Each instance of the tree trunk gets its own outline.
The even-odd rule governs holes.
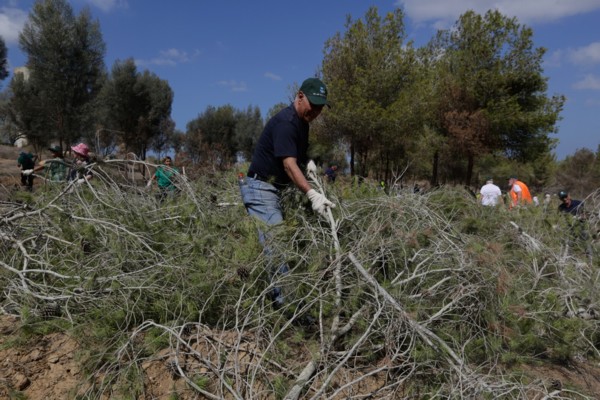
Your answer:
[[[465,184],[470,187],[472,176],[474,164],[474,157],[472,153],[468,153],[468,164],[467,169],[466,180]]]
[[[350,175],[353,176],[355,175],[355,147],[353,141],[350,145]]]
[[[431,183],[433,187],[437,186],[438,184],[438,173],[439,155],[439,151],[436,150],[433,157],[432,166],[432,172]]]

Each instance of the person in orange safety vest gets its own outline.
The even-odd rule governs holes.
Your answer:
[[[510,177],[508,183],[511,188],[509,193],[511,198],[510,209],[518,205],[527,205],[532,203],[532,197],[528,188],[526,184],[520,181],[514,176]]]

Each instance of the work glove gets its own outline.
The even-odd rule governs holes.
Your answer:
[[[77,180],[76,183],[80,185],[84,183],[86,180],[85,178],[81,178]]]
[[[152,185],[152,179],[150,179],[147,183],[146,188],[150,188]]]
[[[307,173],[313,173],[316,177],[317,171],[317,167],[313,160],[309,160],[308,164],[307,165]]]
[[[32,174],[34,170],[32,169],[28,169],[26,170],[22,170],[22,174],[28,176],[26,175],[30,175]]]
[[[329,200],[322,194],[313,189],[311,189],[306,193],[308,197],[312,204],[312,209],[318,213],[323,216],[327,216],[326,211],[327,207],[335,208],[335,204]]]

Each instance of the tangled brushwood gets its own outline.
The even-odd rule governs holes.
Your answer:
[[[85,351],[78,357],[87,374],[78,398],[101,399],[112,393],[127,393],[138,399],[155,396],[144,382],[144,363],[158,358],[165,375],[179,385],[178,398],[241,399],[476,398],[594,398],[595,393],[528,375],[527,369],[512,367],[530,363],[569,364],[600,358],[600,271],[598,233],[600,226],[600,191],[586,198],[587,217],[584,221],[558,214],[555,205],[510,210],[483,208],[463,189],[441,188],[424,193],[402,192],[391,196],[366,182],[358,185],[339,179],[333,186],[312,182],[338,204],[326,218],[315,215],[297,192],[285,194],[286,224],[272,228],[274,258],[289,264],[291,273],[270,279],[268,262],[257,239],[258,222],[248,216],[240,203],[235,173],[202,176],[192,181],[182,176],[178,181],[179,192],[161,202],[129,173],[128,161],[112,160],[94,165],[94,179],[81,185],[47,186],[34,193],[22,192],[12,201],[0,204],[0,304],[4,313],[19,316],[24,342],[52,329],[75,337]],[[283,288],[286,304],[275,309],[267,296],[273,286]]]

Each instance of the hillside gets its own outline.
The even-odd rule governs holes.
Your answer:
[[[239,203],[235,171],[182,177],[180,195],[160,204],[140,181],[129,181],[123,160],[110,160],[94,165],[95,178],[90,185],[65,186],[38,185],[32,193],[5,187],[6,199],[0,203],[0,307],[0,398],[82,399],[135,398],[145,399],[420,398],[595,399],[600,391],[600,312],[598,237],[600,192],[587,199],[588,220],[581,222],[556,214],[556,203],[547,208],[489,209],[480,207],[468,192],[453,187],[417,194],[407,191],[391,197],[367,182],[357,186],[342,178],[323,189],[338,205],[329,218],[317,218],[296,192],[285,195],[286,223],[274,229],[275,262],[287,261],[292,271],[270,284],[283,287],[287,302],[284,308],[274,309],[266,297],[270,285],[254,222]],[[591,235],[588,241],[575,240],[582,227]],[[3,183],[11,180],[3,167]],[[592,247],[592,260],[585,252]]]

